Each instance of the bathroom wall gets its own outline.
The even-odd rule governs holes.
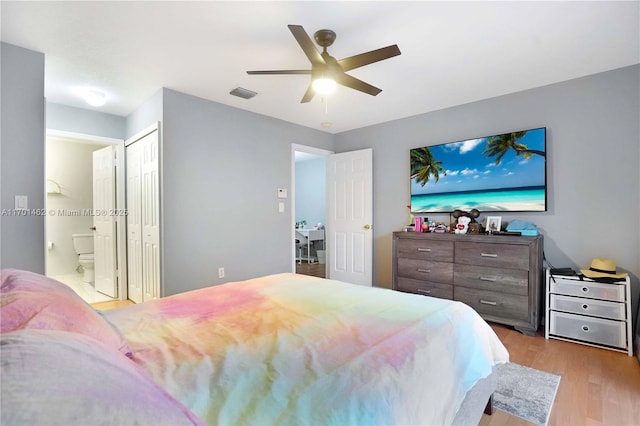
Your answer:
[[[49,247],[47,251],[47,258],[46,271],[48,276],[74,274],[78,265],[77,256],[74,250],[71,235],[77,233],[90,233],[90,228],[93,224],[93,217],[86,213],[85,209],[92,209],[93,200],[92,177],[92,152],[105,146],[101,145],[71,141],[67,139],[48,136],[46,144],[47,153],[46,158],[46,187],[47,191],[46,202],[46,208],[49,213],[46,217],[46,242],[53,242],[53,247]],[[57,189],[56,183],[60,186],[61,194],[48,193]]]
[[[295,185],[296,191],[295,202],[296,222],[306,219],[307,227],[311,227],[319,223],[326,224],[325,218],[326,190],[326,160],[323,156],[318,158],[300,161],[297,161],[295,165]]]

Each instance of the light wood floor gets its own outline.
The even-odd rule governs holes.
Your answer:
[[[636,357],[630,357],[622,353],[551,339],[545,340],[543,335],[532,337],[526,336],[508,327],[492,324],[492,328],[509,351],[511,361],[522,365],[560,375],[561,380],[549,421],[549,425],[574,425],[578,426],[603,425],[609,426],[622,425],[640,425],[640,364]],[[530,425],[530,423],[495,409],[492,416],[483,415],[480,425],[486,426],[507,425]]]
[[[116,300],[114,301],[109,301],[96,303],[92,303],[91,306],[95,309],[103,311],[105,310],[114,309],[135,304],[135,303],[129,300],[124,301]]]
[[[630,425],[640,425],[640,364],[636,357],[630,357],[626,354],[552,339],[546,341],[542,335],[532,337],[524,335],[508,327],[492,324],[492,328],[509,351],[511,361],[526,366],[553,373],[562,376],[549,421],[549,426],[585,426],[602,425],[607,426]],[[516,426],[531,425],[531,423],[495,409],[492,416],[483,415],[480,426]],[[129,301],[116,301],[93,304],[94,308],[103,310],[116,308],[133,304]],[[302,263],[303,268],[308,274],[324,272],[324,265]]]
[[[308,263],[303,261],[300,263],[296,263],[296,273],[306,275],[317,276],[315,277],[325,278],[325,273],[326,265],[317,263],[318,262],[312,263]]]

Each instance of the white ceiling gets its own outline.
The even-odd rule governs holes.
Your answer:
[[[384,2],[376,1],[340,2],[282,1],[272,2],[212,1],[190,2],[116,1],[108,2],[17,2],[1,1],[1,41],[46,53],[45,86],[47,101],[126,116],[163,87],[306,126],[335,133],[640,63],[640,1],[542,2]],[[384,90],[376,98],[341,86],[326,101],[317,95],[308,105],[299,103],[309,83],[309,76],[248,76],[246,70],[287,69],[309,69],[309,62],[288,29],[287,24],[301,24],[312,38],[316,30],[329,27],[338,35],[328,52],[338,59],[397,43],[402,55],[348,72],[352,75]],[[99,108],[88,107],[73,91],[85,85],[107,92],[108,104]],[[260,93],[249,101],[229,95],[229,91],[238,86]],[[332,122],[330,129],[322,128],[321,122]]]

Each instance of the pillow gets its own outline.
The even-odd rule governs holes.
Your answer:
[[[110,323],[95,310],[78,296],[71,288],[62,283],[42,275],[30,272],[10,269],[3,269],[1,273],[0,296],[0,332],[4,333],[22,329],[43,329],[69,331],[89,336],[130,357],[132,352],[127,343],[115,326]]]
[[[26,329],[0,335],[0,346],[2,350],[2,359],[0,375],[2,379],[0,417],[0,424],[9,425],[205,425],[191,411],[160,387],[130,359],[92,339],[80,334],[62,331]]]

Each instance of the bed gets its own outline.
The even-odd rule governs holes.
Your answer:
[[[493,366],[508,361],[508,353],[491,328],[469,307],[461,303],[294,274],[279,274],[205,288],[101,313],[92,309],[65,285],[41,275],[17,270],[3,270],[1,290],[2,424],[45,424],[254,425],[293,424],[297,425],[452,424],[477,423],[493,390]]]

